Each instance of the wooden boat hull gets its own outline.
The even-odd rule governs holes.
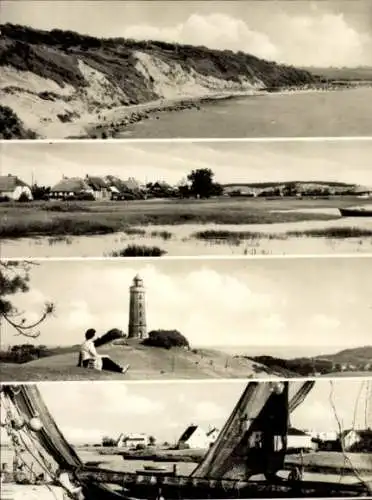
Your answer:
[[[294,483],[279,480],[275,482],[255,481],[217,480],[184,476],[176,476],[172,475],[166,476],[152,476],[102,470],[94,471],[82,471],[78,473],[79,480],[93,488],[97,494],[100,484],[116,484],[125,489],[122,494],[112,493],[107,489],[107,497],[101,492],[99,497],[86,495],[88,499],[98,498],[105,500],[123,499],[154,500],[161,496],[168,500],[204,500],[210,498],[216,499],[269,498],[285,498],[294,497],[301,498],[354,497],[368,497],[372,491],[364,484],[359,483],[353,484],[344,484],[337,482],[330,482],[302,481]]]
[[[341,214],[341,216],[346,217],[372,217],[372,210],[351,209],[344,208],[340,208],[339,210]]]

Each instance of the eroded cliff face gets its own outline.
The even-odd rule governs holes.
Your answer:
[[[0,84],[0,96],[2,105],[10,108],[18,117],[26,128],[42,137],[55,138],[81,134],[86,124],[103,121],[107,111],[122,107],[129,109],[134,106],[160,100],[194,98],[241,92],[251,92],[270,86],[301,85],[313,81],[314,77],[304,71],[267,62],[246,54],[211,50],[206,48],[172,45],[159,42],[137,42],[120,39],[100,39],[58,30],[47,32],[7,24],[1,27],[0,52],[1,79]]]

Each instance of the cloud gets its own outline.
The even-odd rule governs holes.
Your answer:
[[[326,331],[326,330],[335,329],[340,325],[340,321],[337,319],[325,314],[316,314],[313,318],[311,322],[312,326],[320,328]]]
[[[195,404],[194,409],[193,419],[197,422],[201,421],[204,422],[204,421],[208,422],[222,419],[227,418],[226,411],[223,407],[212,401],[203,401]]]
[[[72,443],[76,443],[80,444],[84,443],[100,443],[105,434],[101,429],[91,429],[84,427],[85,428],[79,427],[63,427],[63,433],[67,440]]]
[[[237,51],[242,50],[256,54],[264,58],[274,58],[277,54],[277,49],[270,41],[267,35],[255,31],[249,28],[247,24],[243,21],[224,14],[215,13],[207,15],[191,14],[184,22],[172,27],[160,28],[148,25],[135,25],[127,27],[124,31],[124,36],[129,38],[151,40],[160,40],[184,44],[201,45],[216,49]]]
[[[298,15],[291,15],[283,12],[279,14],[260,31],[249,25],[249,21],[238,19],[226,14],[218,13],[203,15],[195,13],[190,15],[185,21],[174,26],[161,28],[146,24],[140,24],[129,26],[123,30],[123,36],[136,39],[157,40],[195,45],[202,45],[215,49],[242,51],[253,54],[261,58],[303,66],[308,65],[319,66],[354,66],[372,64],[372,38],[370,34],[357,31],[348,21],[343,13],[337,13],[325,12],[320,9],[312,8],[306,14]]]

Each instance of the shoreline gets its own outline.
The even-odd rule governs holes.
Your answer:
[[[101,117],[98,122],[92,121],[81,125],[82,135],[68,135],[65,139],[94,139],[121,138],[127,127],[155,117],[156,113],[173,112],[193,109],[200,111],[202,105],[216,103],[220,101],[224,101],[248,97],[256,97],[274,94],[284,95],[306,93],[329,92],[359,88],[360,86],[345,82],[336,84],[331,83],[315,84],[305,84],[301,86],[277,87],[263,87],[261,88],[255,87],[233,91],[223,91],[215,93],[207,93],[203,95],[199,95],[181,96],[173,98],[162,98],[144,103],[127,106],[120,106],[109,110],[105,110],[100,113]],[[371,84],[365,85],[369,88]]]
[[[105,113],[103,120],[97,123],[92,122],[85,126],[85,135],[77,137],[70,136],[66,139],[84,139],[88,138],[93,139],[99,139],[120,137],[120,135],[128,126],[153,117],[155,113],[182,111],[186,109],[194,109],[199,111],[202,104],[218,102],[218,101],[246,97],[261,95],[265,94],[264,90],[251,89],[244,91],[228,92],[191,96],[182,96],[171,99],[165,98],[134,105],[117,107]],[[101,136],[106,134],[106,138]]]

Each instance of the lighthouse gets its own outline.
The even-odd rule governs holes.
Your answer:
[[[130,288],[129,318],[128,333],[128,338],[139,339],[143,339],[147,337],[146,319],[145,302],[145,289],[142,280],[139,275],[136,275]]]

